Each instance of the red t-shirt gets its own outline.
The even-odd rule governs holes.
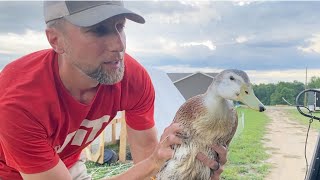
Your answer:
[[[29,174],[42,172],[50,169],[57,165],[60,157],[68,168],[72,166],[78,159],[81,152],[88,144],[94,140],[114,117],[118,111],[126,110],[126,122],[132,128],[138,130],[143,130],[148,129],[154,126],[154,120],[153,116],[155,95],[152,83],[148,74],[144,68],[135,60],[127,54],[125,56],[125,71],[123,80],[117,84],[111,85],[100,85],[92,103],[87,105],[79,102],[72,97],[63,85],[60,78],[58,68],[57,54],[51,49],[33,53],[23,57],[7,65],[0,74],[0,179],[5,180],[22,179],[18,171]]]

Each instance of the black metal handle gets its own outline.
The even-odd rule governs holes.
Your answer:
[[[307,117],[315,119],[320,121],[320,118],[315,116],[313,116],[309,114],[304,113],[300,108],[301,107],[307,108],[303,105],[299,105],[298,101],[301,95],[307,92],[313,92],[320,93],[320,91],[319,90],[311,89],[307,89],[302,91],[297,95],[296,100],[296,107],[300,114],[301,114]],[[308,107],[307,109],[309,110]]]

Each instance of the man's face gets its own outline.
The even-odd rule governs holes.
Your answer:
[[[64,38],[66,60],[83,73],[102,84],[106,84],[109,85],[114,84],[122,80],[124,72],[124,54],[126,46],[126,39],[124,31],[125,20],[125,16],[115,16],[93,26],[84,28],[78,27],[66,22]]]

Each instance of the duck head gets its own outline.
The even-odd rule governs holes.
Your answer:
[[[235,101],[239,101],[246,105],[250,108],[261,112],[265,110],[266,109],[265,107],[255,95],[251,84],[248,76],[244,71],[233,69],[228,69],[230,70],[225,70],[220,73],[214,78],[213,83],[216,90],[217,95],[222,97],[222,98],[231,100]]]

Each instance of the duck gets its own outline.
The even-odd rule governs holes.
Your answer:
[[[165,163],[157,174],[156,179],[159,180],[209,180],[212,174],[211,170],[195,157],[200,152],[213,159],[218,159],[217,153],[210,148],[214,144],[222,145],[228,147],[236,131],[238,124],[238,116],[235,108],[233,102],[240,102],[257,111],[261,112],[265,111],[265,107],[255,95],[247,73],[241,70],[235,69],[226,69],[216,75],[205,93],[190,98],[183,104],[179,108],[174,117],[173,122],[178,123],[182,126],[182,131],[177,134],[182,140],[181,144],[173,146],[174,152],[173,157]]]

